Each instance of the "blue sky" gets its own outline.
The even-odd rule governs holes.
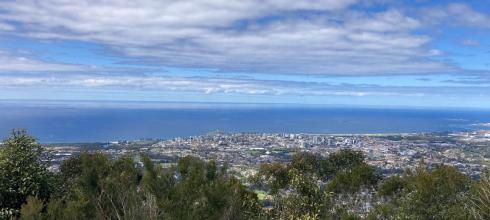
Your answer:
[[[467,1],[321,0],[288,1],[268,0],[227,1],[221,0],[186,0],[182,1],[150,0],[131,1],[109,0],[104,1],[86,0],[75,1],[57,0],[3,0],[0,5],[0,100],[64,100],[185,102],[266,103],[423,107],[490,108],[490,4],[483,0]]]

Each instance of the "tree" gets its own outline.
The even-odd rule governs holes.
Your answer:
[[[106,155],[99,153],[90,154],[83,153],[79,156],[65,161],[60,167],[59,180],[67,183],[66,187],[68,188],[65,195],[61,195],[51,200],[48,206],[47,214],[49,218],[58,218],[65,219],[67,215],[71,219],[155,219],[158,217],[151,214],[156,213],[155,209],[157,209],[155,200],[153,196],[138,192],[141,179],[141,170],[135,166],[135,163],[130,155],[126,155],[114,160],[109,159]],[[61,212],[66,216],[59,216]]]
[[[481,174],[481,178],[479,182],[475,184],[470,195],[469,196],[469,200],[467,208],[473,218],[480,220],[486,219],[490,219],[490,174],[488,170]]]
[[[6,217],[18,214],[21,207],[27,200],[29,196],[37,197],[42,200],[48,199],[50,194],[50,182],[51,176],[47,169],[46,165],[42,160],[44,150],[36,141],[33,137],[29,136],[25,130],[13,130],[9,138],[4,141],[0,148],[0,217]]]
[[[379,178],[375,171],[375,170],[372,166],[365,164],[361,164],[351,169],[342,171],[337,173],[333,179],[329,183],[327,186],[327,190],[330,192],[339,193],[355,193],[359,191],[363,187],[369,187],[374,186],[378,183]]]
[[[385,197],[394,196],[401,192],[405,187],[407,183],[406,183],[405,179],[404,179],[398,175],[394,175],[394,176],[389,177],[383,181],[382,182],[378,188],[378,195],[381,196]]]
[[[363,154],[359,151],[355,151],[350,149],[343,149],[329,155],[326,159],[321,161],[321,171],[320,175],[325,179],[331,178],[339,172],[349,170],[354,168],[365,163],[365,159]]]
[[[290,180],[289,173],[288,175],[289,169],[286,165],[276,162],[277,163],[265,164],[261,164],[259,168],[258,174],[251,179],[256,184],[265,187],[270,190],[272,194],[276,194],[281,189],[285,188],[288,184]]]
[[[466,196],[471,185],[471,181],[468,177],[452,167],[443,165],[438,165],[432,171],[422,166],[413,171],[409,171],[403,176],[403,180],[390,180],[381,185],[382,189],[379,191],[391,195],[395,196],[390,202],[383,204],[375,209],[371,215],[377,219],[468,219],[469,215],[465,208]],[[393,186],[385,186],[389,184]]]
[[[158,203],[166,216],[170,219],[249,219],[254,218],[260,215],[260,208],[256,194],[250,191],[238,180],[234,177],[227,174],[226,169],[219,169],[214,161],[205,162],[197,158],[188,156],[181,159],[176,167],[168,170],[156,178],[150,177],[146,177],[146,175],[155,176],[154,171],[148,171],[143,179],[148,182],[144,185],[151,186],[155,186],[159,182],[168,184],[169,190],[160,195]],[[157,187],[153,187],[152,191],[162,191]],[[172,175],[165,175],[166,172]],[[146,166],[151,168],[151,165]],[[155,183],[150,182],[155,180]]]
[[[258,174],[254,178],[256,185],[269,190],[271,194],[275,196],[273,209],[270,217],[281,219],[292,219],[315,218],[323,219],[328,218],[355,218],[354,214],[340,206],[336,206],[336,198],[340,198],[334,193],[351,195],[356,193],[364,187],[369,187],[374,185],[378,181],[378,177],[373,167],[365,163],[364,158],[361,152],[346,149],[332,154],[327,157],[320,156],[322,155],[303,152],[296,153],[293,157],[292,162],[288,164],[274,163],[261,165]]]
[[[44,205],[43,201],[35,197],[29,196],[27,199],[26,203],[22,206],[20,212],[20,216],[22,220],[34,220],[41,219],[42,216],[41,213],[43,209]]]
[[[64,186],[68,188],[65,195],[58,195],[49,201],[44,216],[50,219],[206,219],[250,219],[260,215],[260,208],[256,194],[248,190],[239,180],[227,174],[225,169],[221,169],[214,161],[206,162],[194,157],[186,157],[181,159],[177,166],[165,169],[159,166],[154,165],[148,157],[141,155],[144,167],[140,168],[135,160],[137,157],[126,155],[116,159],[110,159],[106,155],[98,153],[93,154],[83,153],[82,155],[66,160],[60,167],[60,171],[57,178],[59,182],[66,182]]]

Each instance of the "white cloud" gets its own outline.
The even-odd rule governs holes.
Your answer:
[[[87,89],[87,91],[111,92],[118,91],[124,93],[141,92],[156,93],[175,92],[191,92],[203,94],[232,94],[262,96],[303,96],[320,97],[331,96],[366,97],[370,96],[383,97],[410,97],[437,96],[444,97],[450,95],[465,95],[480,94],[482,90],[488,89],[488,85],[464,87],[457,86],[451,87],[439,87],[435,88],[412,86],[387,86],[348,84],[334,85],[326,83],[268,80],[242,79],[204,77],[147,76],[114,76],[75,74],[68,75],[56,74],[5,75],[0,75],[0,89],[23,88],[32,91],[41,90],[45,88],[64,91],[68,94]]]
[[[81,66],[75,65],[66,64],[42,61],[30,58],[21,54],[13,54],[6,51],[0,50],[0,72],[43,72],[47,71],[60,72],[66,72],[75,71],[88,70],[86,68]]]
[[[0,21],[0,31],[14,31],[15,29],[15,27],[11,25],[5,23],[1,23]]]
[[[459,3],[452,3],[445,6],[426,8],[420,10],[420,14],[424,21],[428,23],[435,24],[444,24],[454,26],[453,25],[485,28],[490,28],[490,16],[486,14],[480,12],[476,10],[465,4]]]
[[[350,29],[377,32],[396,32],[400,31],[403,32],[409,30],[413,30],[422,26],[421,22],[413,18],[403,15],[400,11],[394,10],[388,10],[388,11],[375,14],[370,17],[363,16],[357,17],[351,21],[347,21],[347,25]]]
[[[487,15],[479,12],[466,5],[462,4],[453,3],[448,6],[448,13],[453,19],[455,21],[463,25],[475,26],[484,27],[490,27],[490,16]]]
[[[45,39],[72,39],[99,43],[107,46],[117,53],[134,58],[140,62],[150,62],[165,66],[211,68],[227,71],[237,71],[279,73],[344,74],[350,75],[367,74],[406,74],[439,73],[457,70],[450,65],[428,59],[428,55],[436,56],[427,45],[430,40],[429,36],[417,35],[412,32],[422,25],[420,21],[395,10],[373,13],[355,11],[348,8],[358,0],[314,0],[296,1],[262,0],[233,1],[215,0],[157,1],[151,0],[131,1],[109,0],[104,1],[86,0],[77,1],[57,0],[23,0],[0,2],[0,7],[5,10],[0,15],[0,21],[17,22],[16,33],[29,37]],[[297,16],[302,10],[315,11],[304,18],[304,14]]]

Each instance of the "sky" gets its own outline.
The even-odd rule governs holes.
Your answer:
[[[241,103],[315,105],[386,106],[448,108],[490,108],[490,4],[485,0],[462,1],[388,0],[308,0],[297,1],[275,0],[103,0],[1,0],[0,5],[0,100],[49,101],[123,101],[214,103]]]

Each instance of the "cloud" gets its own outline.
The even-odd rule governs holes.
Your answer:
[[[59,73],[55,74],[32,75],[0,75],[0,89],[19,88],[34,90],[46,88],[53,89],[60,89],[68,93],[85,89],[89,91],[104,91],[108,92],[121,91],[128,93],[137,92],[158,92],[162,93],[169,92],[192,92],[202,94],[226,94],[264,96],[300,96],[323,97],[329,96],[350,97],[415,97],[434,96],[445,97],[455,95],[470,96],[476,94],[481,94],[482,90],[490,89],[487,85],[466,87],[454,86],[441,86],[436,88],[413,86],[385,86],[358,84],[347,84],[335,85],[327,83],[311,82],[296,82],[292,81],[227,78],[203,77],[179,77],[166,75],[154,76],[112,76],[77,74],[65,75]]]
[[[234,1],[214,0],[159,1],[148,0],[136,1],[109,0],[105,1],[85,0],[77,1],[55,0],[24,0],[20,1],[1,1],[0,7],[4,9],[0,14],[0,21],[16,23],[15,33],[27,37],[41,39],[76,40],[92,42],[104,45],[112,51],[122,56],[129,57],[137,63],[193,68],[210,68],[226,71],[280,73],[352,75],[373,74],[417,74],[457,72],[459,68],[431,58],[441,55],[432,48],[427,47],[432,38],[415,32],[424,24],[419,20],[394,9],[378,12],[372,12],[352,9],[357,0],[316,0],[294,1],[262,0]],[[446,11],[457,11],[458,4],[448,7]],[[468,22],[479,23],[483,18],[479,18]],[[465,13],[472,12],[467,7]]]
[[[466,39],[461,42],[461,43],[466,46],[479,46],[480,44],[480,42],[476,40]]]
[[[420,14],[424,21],[425,22],[433,24],[443,24],[453,26],[465,26],[469,27],[490,28],[490,16],[487,15],[476,10],[465,4],[459,3],[450,3],[449,5],[436,7],[424,8],[420,10]]]
[[[11,25],[4,23],[0,23],[0,31],[14,31],[15,29],[15,27]]]
[[[47,71],[60,72],[66,72],[87,70],[87,68],[77,65],[66,64],[53,62],[48,62],[35,59],[29,57],[24,54],[16,54],[9,52],[11,51],[0,50],[0,73],[11,72],[43,72]]]
[[[468,77],[459,79],[452,79],[444,80],[443,82],[458,84],[474,86],[475,85],[490,85],[490,78],[487,76],[476,76],[472,77]]]
[[[487,15],[479,12],[464,4],[452,3],[454,4],[449,4],[448,8],[448,12],[449,16],[451,16],[453,21],[455,21],[460,24],[464,25],[480,27],[484,27],[486,28],[490,27],[490,16]]]
[[[40,75],[54,73],[62,73],[68,75],[74,74],[99,75],[111,76],[116,75],[122,76],[129,75],[143,75],[162,70],[162,68],[149,66],[126,66],[122,65],[118,66],[96,65],[87,65],[77,64],[58,62],[50,60],[44,60],[37,56],[31,51],[27,50],[6,50],[0,48],[0,71],[0,75],[7,75],[15,73],[20,75],[25,74]]]

